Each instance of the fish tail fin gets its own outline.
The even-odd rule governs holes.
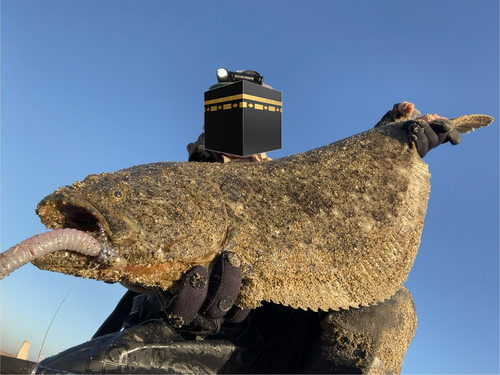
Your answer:
[[[493,117],[486,115],[472,114],[474,115],[466,115],[451,119],[455,129],[462,134],[466,134],[477,129],[488,126],[494,121]]]

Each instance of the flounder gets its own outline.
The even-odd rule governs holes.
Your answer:
[[[409,141],[401,121],[375,128],[314,150],[263,163],[237,164],[166,162],[141,165],[111,173],[87,176],[83,181],[59,189],[39,202],[37,212],[43,223],[50,229],[72,228],[92,234],[103,248],[99,256],[83,255],[68,250],[46,255],[34,261],[38,268],[99,280],[146,286],[174,287],[185,271],[198,264],[206,266],[222,251],[230,251],[238,255],[242,270],[243,283],[236,304],[243,308],[258,307],[263,300],[304,309],[335,310],[370,305],[391,297],[406,280],[418,250],[430,189],[428,168]],[[482,115],[467,115],[451,121],[461,134],[490,124],[493,118]]]

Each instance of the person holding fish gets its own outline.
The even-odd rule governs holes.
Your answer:
[[[261,307],[252,310],[239,308],[234,305],[242,283],[241,263],[237,254],[226,250],[213,261],[208,269],[198,265],[187,271],[175,290],[163,290],[158,287],[148,289],[129,284],[123,284],[129,289],[108,318],[89,341],[40,362],[36,373],[90,372],[113,373],[119,372],[136,373],[162,371],[181,373],[364,373],[375,371],[397,373],[416,327],[416,318],[411,294],[403,286],[389,299],[375,305],[337,311],[306,311],[264,301]],[[448,120],[435,114],[422,116],[412,103],[404,102],[395,105],[374,127],[380,127],[394,122],[405,121],[403,129],[421,157],[442,143],[458,144],[461,140],[458,131],[449,125]],[[271,159],[264,153],[243,157],[205,150],[203,132],[196,141],[187,146],[190,162],[240,163],[265,163]],[[237,71],[237,79],[246,79],[267,86],[256,71]],[[233,83],[229,81],[216,84],[212,88]]]

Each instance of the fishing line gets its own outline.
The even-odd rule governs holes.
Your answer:
[[[81,279],[79,278],[73,285],[66,294],[55,312],[50,322],[42,342],[39,353],[37,359],[37,363],[39,363],[41,359],[41,355],[44,344],[49,331],[54,320],[59,310],[63,304],[70,293],[77,284]]]

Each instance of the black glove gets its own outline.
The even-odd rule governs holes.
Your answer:
[[[207,270],[201,266],[196,266],[184,275],[179,292],[173,296],[170,292],[155,288],[156,293],[161,305],[161,309],[167,317],[169,322],[173,327],[187,331],[203,333],[214,333],[218,331],[223,320],[225,319],[235,323],[241,322],[249,313],[250,309],[243,309],[233,306],[241,285],[241,276],[240,261],[237,255],[231,252],[223,252],[216,260],[212,268],[210,278]]]
[[[211,265],[210,277],[208,271],[203,266],[196,266],[188,271],[181,280],[179,290],[173,293],[155,287],[156,297],[129,290],[122,298],[114,310],[93,336],[95,338],[124,329],[130,328],[152,319],[168,319],[169,323],[181,332],[198,335],[212,334],[218,332],[224,319],[238,324],[245,319],[251,309],[243,310],[233,305],[241,285],[241,273],[239,257],[231,252],[222,252]]]
[[[403,123],[403,129],[408,132],[410,142],[414,143],[418,153],[422,158],[432,149],[444,143],[449,142],[453,145],[459,144],[461,139],[459,132],[454,128],[450,120],[442,118],[439,118],[429,123],[419,117],[419,119],[409,120]]]
[[[459,144],[461,139],[458,130],[454,128],[450,120],[443,118],[437,118],[432,120],[433,116],[437,117],[437,115],[429,115],[421,116],[421,113],[414,106],[414,104],[407,102],[403,102],[394,104],[393,108],[385,114],[379,122],[374,127],[378,127],[391,124],[398,122],[403,122],[403,130],[407,131],[411,142],[415,144],[418,153],[422,158],[432,149],[443,143],[449,142],[453,145]],[[431,116],[427,121],[423,118]]]

